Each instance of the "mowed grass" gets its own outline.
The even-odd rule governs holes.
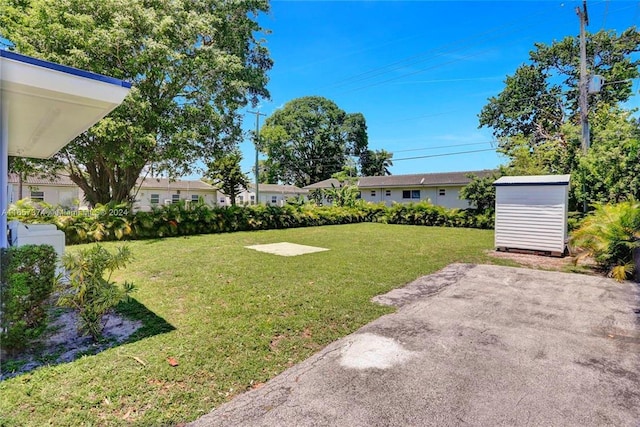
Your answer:
[[[364,224],[198,236],[129,243],[136,259],[127,270],[118,273],[117,279],[133,281],[137,287],[134,299],[174,328],[168,332],[147,330],[148,336],[91,356],[85,356],[71,363],[45,367],[0,383],[0,425],[172,425],[193,420],[247,389],[256,387],[330,343],[393,309],[370,303],[371,298],[438,270],[453,262],[490,262],[482,251],[493,246],[493,231],[482,230],[388,225],[368,223]],[[284,241],[327,248],[331,250],[295,257],[282,257],[250,250],[244,246]],[[174,357],[180,365],[173,367],[166,360]],[[119,243],[104,244],[111,249]]]

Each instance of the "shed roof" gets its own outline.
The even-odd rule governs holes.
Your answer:
[[[360,177],[356,183],[359,188],[378,188],[401,187],[414,187],[418,186],[422,187],[435,186],[460,185],[467,185],[471,180],[468,176],[475,175],[482,178],[496,172],[493,170],[481,170],[479,171],[467,171],[455,172],[433,173],[379,176]],[[341,184],[335,179],[328,179],[305,187],[305,189],[330,188],[333,185],[337,187]]]
[[[542,175],[520,176],[503,176],[494,182],[494,186],[521,186],[544,185],[568,185],[570,180],[570,174],[564,175]]]

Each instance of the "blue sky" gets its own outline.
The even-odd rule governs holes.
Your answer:
[[[260,111],[268,115],[287,102],[301,96],[318,95],[331,99],[345,112],[362,112],[367,120],[370,149],[386,149],[394,154],[393,174],[457,171],[493,168],[506,161],[493,151],[492,136],[489,129],[479,129],[477,116],[489,97],[502,91],[504,78],[525,62],[535,42],[549,43],[580,32],[575,8],[583,2],[560,1],[281,1],[272,1],[271,13],[260,17],[259,22],[272,33],[264,36],[275,64],[269,75],[271,100],[261,102]],[[640,3],[624,1],[589,1],[589,31],[595,32],[603,28],[619,32],[638,23],[640,16]],[[248,141],[240,145],[244,155],[243,170],[250,172],[255,158],[253,144]],[[244,128],[255,129],[255,116],[246,114]],[[462,151],[475,151],[465,154],[439,156]],[[419,159],[401,160],[411,157],[424,157]]]

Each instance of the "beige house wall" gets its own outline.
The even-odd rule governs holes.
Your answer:
[[[161,205],[171,204],[176,200],[192,202],[190,201],[197,201],[200,197],[207,204],[212,206],[218,204],[217,197],[217,193],[215,189],[208,190],[202,189],[188,189],[190,190],[180,189],[154,188],[142,187],[138,193],[134,205],[134,209],[139,210],[150,210],[154,207]],[[157,195],[158,203],[152,203],[152,196]]]
[[[264,191],[259,189],[259,204],[270,205],[283,206],[289,197],[295,197],[295,194],[273,191]],[[255,199],[256,193],[252,190],[243,190],[236,198],[236,204],[252,205],[255,204]],[[226,205],[230,205],[230,198],[225,196],[225,201]]]
[[[430,187],[409,186],[400,188],[368,188],[360,189],[361,197],[363,200],[374,203],[384,202],[388,207],[395,203],[416,203],[422,201],[430,201],[432,204],[449,208],[454,208],[465,209],[470,207],[468,200],[461,200],[459,196],[462,186],[444,186]],[[403,191],[420,191],[420,198],[403,198]]]
[[[83,202],[84,194],[80,188],[76,186],[41,184],[36,185],[32,184],[23,184],[22,193],[23,198],[31,198],[32,192],[42,192],[44,197],[44,202],[54,206],[60,206],[65,208],[84,207],[88,206]],[[9,187],[10,187],[9,202],[14,204],[19,198],[19,184],[10,182]]]
[[[196,198],[202,198],[205,203],[209,205],[216,205],[218,193],[214,188],[208,189],[201,188],[193,189],[154,188],[145,186],[140,189],[137,195],[134,204],[134,210],[150,210],[154,205],[152,202],[152,195],[158,195],[158,205],[172,203],[174,195],[181,201],[192,201]],[[74,185],[44,184],[25,184],[23,186],[23,198],[30,198],[32,191],[38,191],[43,192],[44,200],[48,204],[65,208],[87,208],[88,206],[84,201],[84,194],[80,188]],[[16,183],[9,183],[9,203],[15,203],[19,198],[19,185]]]

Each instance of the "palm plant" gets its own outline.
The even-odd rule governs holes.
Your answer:
[[[614,278],[619,281],[630,278],[636,270],[633,258],[634,250],[640,247],[640,203],[634,200],[614,204],[594,204],[595,210],[584,220],[579,228],[572,233],[571,241],[573,246],[585,250],[580,256],[591,255],[599,266],[608,272]]]
[[[131,251],[125,246],[118,248],[117,253],[111,253],[99,244],[73,253],[66,253],[62,259],[63,266],[69,271],[69,283],[62,291],[58,301],[58,305],[76,310],[79,316],[79,323],[78,327],[81,332],[90,334],[95,340],[100,338],[104,327],[103,316],[119,303],[128,299],[129,295],[134,289],[133,284],[126,282],[120,286],[111,280],[111,276],[114,271],[125,267],[132,259]]]

